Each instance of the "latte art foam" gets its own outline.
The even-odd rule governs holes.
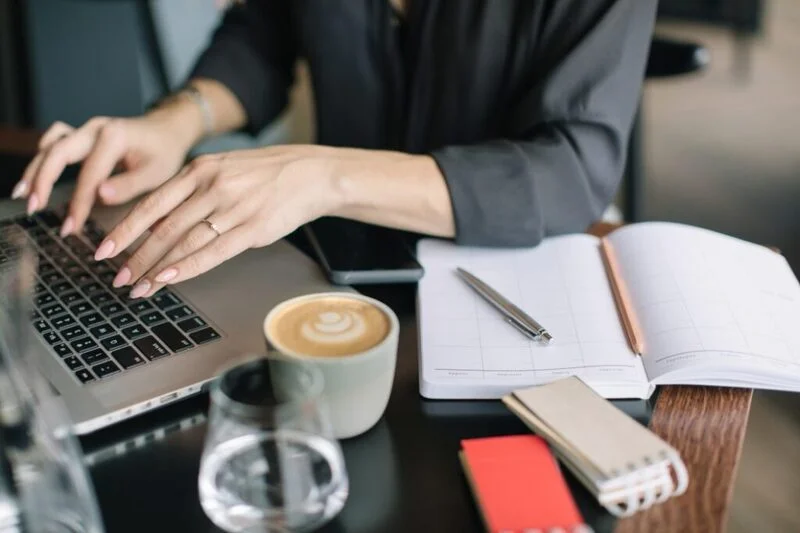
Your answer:
[[[323,297],[304,301],[289,306],[271,319],[268,328],[270,337],[279,349],[283,347],[295,353],[310,356],[343,356],[361,353],[377,345],[385,339],[389,331],[390,326],[388,318],[381,310],[367,302],[348,297]]]

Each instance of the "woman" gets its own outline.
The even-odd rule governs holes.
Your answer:
[[[481,245],[532,246],[548,235],[584,230],[610,203],[623,171],[627,140],[638,100],[655,14],[656,0],[364,0],[251,0],[231,8],[195,68],[186,87],[140,118],[94,118],[78,129],[55,123],[42,138],[39,152],[15,189],[14,197],[26,199],[31,212],[46,206],[53,185],[66,164],[83,162],[62,234],[80,230],[95,200],[115,205],[152,190],[97,248],[97,260],[118,255],[151,228],[151,234],[132,254],[113,283],[133,286],[131,297],[149,296],[163,286],[191,278],[248,249],[273,243],[306,222],[328,215]],[[296,60],[302,56],[308,62],[314,90],[319,146],[278,146],[203,156],[180,168],[191,148],[205,136],[242,129],[257,133],[285,108]]]

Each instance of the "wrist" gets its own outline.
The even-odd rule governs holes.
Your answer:
[[[187,152],[205,137],[205,124],[202,112],[195,103],[184,95],[178,93],[173,95],[148,112],[143,118],[147,121],[156,125],[166,133],[168,139],[178,145],[182,151]]]

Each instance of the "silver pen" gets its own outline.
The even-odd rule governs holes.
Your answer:
[[[458,266],[457,272],[466,283],[482,297],[503,315],[506,321],[530,339],[546,343],[552,340],[552,337],[543,326],[484,282],[472,274]]]

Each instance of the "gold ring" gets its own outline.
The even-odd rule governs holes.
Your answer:
[[[207,219],[203,219],[202,222],[204,223],[219,236],[223,235],[222,234],[222,231],[214,223]]]

